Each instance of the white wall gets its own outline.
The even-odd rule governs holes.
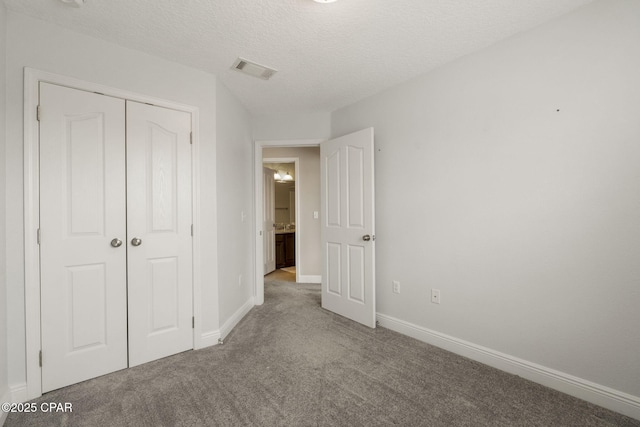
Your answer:
[[[253,138],[256,140],[279,140],[314,139],[328,139],[331,131],[330,113],[293,113],[287,114],[277,114],[252,116],[251,120],[253,131]]]
[[[640,397],[640,149],[640,3],[636,0],[601,0],[543,26],[500,43],[332,114],[333,137],[371,126],[375,128],[376,163],[377,275],[377,312],[635,396]],[[430,288],[441,289],[441,305],[430,304]],[[391,293],[391,280],[401,281],[401,295]]]
[[[23,67],[27,66],[121,89],[199,107],[200,117],[200,180],[203,191],[200,210],[201,227],[202,297],[200,302],[203,314],[201,321],[203,332],[219,331],[217,264],[216,158],[216,78],[209,74],[67,30],[45,22],[8,11],[7,18],[7,176],[12,177],[7,182],[7,247],[12,249],[7,251],[9,382],[15,388],[25,382],[25,356],[23,226],[23,132]]]
[[[245,109],[223,84],[218,83],[217,96],[217,143],[218,157],[217,168],[219,209],[218,216],[218,232],[220,322],[223,326],[246,304],[251,300],[254,293],[253,284],[254,271],[253,228],[254,221],[253,192],[253,141],[251,137],[250,117]]]
[[[6,127],[5,128],[6,109],[6,10],[3,3],[0,2],[0,402],[6,402],[9,398],[7,351],[7,308],[6,293],[7,289],[6,272],[6,229],[5,214],[7,202],[5,195],[5,186],[6,178],[5,174],[6,166],[5,149]],[[0,426],[6,415],[0,414]]]
[[[263,152],[263,158],[299,158],[299,176],[296,176],[296,185],[300,186],[299,192],[300,196],[299,207],[300,223],[295,226],[300,233],[300,246],[299,250],[300,256],[300,262],[297,268],[301,276],[321,276],[320,227],[320,220],[313,218],[313,211],[320,211],[320,155],[319,147],[306,147],[270,148],[264,147]]]

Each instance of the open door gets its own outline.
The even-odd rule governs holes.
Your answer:
[[[263,194],[263,215],[264,245],[263,255],[264,257],[264,275],[268,274],[274,271],[276,262],[275,255],[275,188],[274,177],[275,171],[269,168],[263,167],[263,183],[264,187]]]
[[[375,328],[375,234],[374,211],[374,145],[373,128],[369,128],[320,144],[321,169],[322,255],[322,307],[370,327]]]

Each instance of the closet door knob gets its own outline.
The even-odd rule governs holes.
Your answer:
[[[119,239],[118,238],[114,238],[110,243],[112,247],[116,248],[121,246],[123,242]]]
[[[141,239],[136,237],[131,240],[131,244],[134,246],[140,246],[142,244],[142,240]]]

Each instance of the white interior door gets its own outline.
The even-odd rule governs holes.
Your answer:
[[[289,191],[289,222],[292,223],[296,223],[296,205],[295,192],[295,188],[290,188]],[[298,225],[300,224],[295,224]]]
[[[48,391],[127,367],[126,258],[126,244],[117,245],[126,239],[125,206],[125,111],[124,100],[40,82],[40,218],[42,381],[42,392]]]
[[[369,128],[320,144],[321,167],[322,253],[322,307],[370,327],[375,327],[375,241],[374,204],[374,149],[373,128]]]
[[[263,184],[264,188],[263,195],[263,225],[264,235],[263,240],[264,248],[263,252],[264,256],[264,273],[265,275],[274,271],[276,262],[275,257],[275,186],[274,177],[275,171],[263,166]]]
[[[127,243],[129,255],[128,268],[129,358],[129,365],[133,366],[193,348],[192,253],[192,222],[191,147],[190,143],[191,117],[188,113],[127,100]]]

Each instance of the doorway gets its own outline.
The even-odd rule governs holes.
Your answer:
[[[310,277],[301,270],[300,252],[303,246],[299,235],[309,231],[308,227],[305,231],[304,222],[301,218],[301,208],[300,204],[301,196],[301,168],[299,158],[287,155],[277,156],[269,156],[265,159],[263,153],[263,149],[281,148],[285,149],[318,147],[323,140],[317,139],[313,140],[288,140],[266,141],[256,141],[254,155],[255,175],[255,196],[256,240],[255,291],[255,301],[256,305],[264,304],[264,283],[265,267],[264,258],[266,231],[264,227],[264,199],[263,192],[264,184],[263,161],[287,163],[298,163],[295,167],[296,185],[295,193],[296,205],[295,213],[296,217],[295,225],[296,229],[296,282],[311,281],[319,282],[319,275]]]
[[[300,193],[302,186],[300,171],[300,159],[296,157],[263,157],[264,177],[263,194],[264,198],[263,211],[265,217],[264,226],[264,275],[269,274],[276,270],[281,270],[285,273],[293,274],[295,283],[300,281],[300,245],[303,227],[299,220],[300,206]],[[282,277],[291,278],[291,275],[281,274]]]
[[[264,304],[263,221],[263,175],[262,154],[266,146],[281,147],[319,146],[320,186],[320,209],[312,215],[317,220],[321,212],[322,219],[318,221],[321,265],[319,281],[322,285],[322,307],[370,327],[375,327],[375,273],[374,164],[374,128],[367,128],[327,141],[297,141],[293,142],[279,141],[264,142],[256,141],[255,151],[256,239],[256,250],[255,305]]]

